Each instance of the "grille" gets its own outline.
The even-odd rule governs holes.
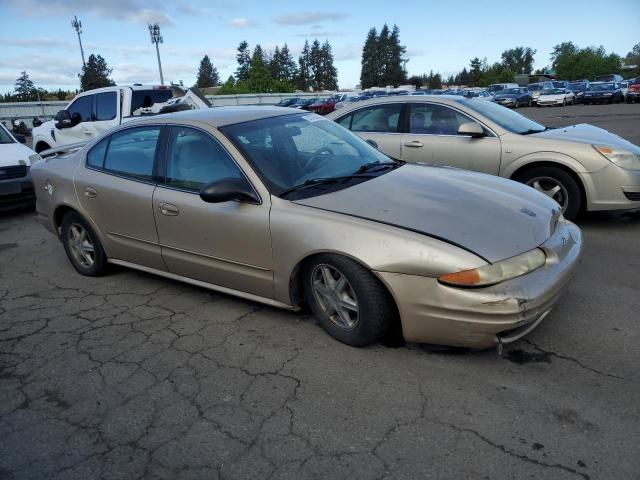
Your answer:
[[[632,201],[640,201],[640,192],[624,192],[624,193],[627,198],[628,199]]]
[[[6,179],[21,178],[26,176],[28,170],[27,166],[21,165],[17,166],[0,167],[0,179]]]

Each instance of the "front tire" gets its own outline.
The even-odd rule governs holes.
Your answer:
[[[78,273],[86,276],[90,276],[94,277],[103,275],[106,271],[107,263],[107,258],[102,246],[97,236],[93,230],[83,218],[75,212],[69,212],[63,217],[61,232],[62,240],[64,248],[71,263]]]
[[[368,270],[353,260],[335,254],[323,254],[314,257],[304,270],[304,286],[306,299],[313,313],[327,333],[341,342],[356,347],[363,347],[381,339],[389,330],[395,311],[393,300],[384,285]]]
[[[515,179],[545,194],[557,202],[560,206],[565,217],[570,220],[574,220],[578,215],[582,208],[582,192],[578,183],[571,174],[559,168],[548,166],[543,166],[539,167],[535,167],[521,174]]]

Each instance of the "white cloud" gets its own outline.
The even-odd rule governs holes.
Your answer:
[[[228,25],[235,28],[247,28],[253,25],[245,18],[234,18],[228,22]]]
[[[275,22],[282,25],[301,25],[316,24],[323,21],[335,21],[342,20],[351,15],[347,13],[329,12],[300,12],[281,15],[274,18]]]

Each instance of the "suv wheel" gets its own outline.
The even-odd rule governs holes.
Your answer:
[[[371,272],[353,260],[335,254],[324,254],[315,257],[305,270],[304,275],[305,296],[315,317],[319,320],[322,327],[333,337],[346,344],[359,347],[368,345],[381,339],[388,331],[395,312],[393,301],[388,291]]]
[[[558,167],[536,167],[524,172],[517,177],[517,180],[545,194],[557,202],[561,207],[564,217],[570,220],[574,220],[579,213],[582,207],[582,193],[580,187],[574,178],[567,172]]]
[[[74,212],[69,212],[64,216],[61,229],[62,241],[67,255],[73,266],[80,274],[88,276],[99,276],[105,273],[107,262],[106,255],[97,236],[84,219],[78,214]]]

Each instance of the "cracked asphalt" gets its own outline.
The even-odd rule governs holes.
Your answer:
[[[358,479],[400,478],[638,479],[640,469],[640,329],[639,320],[640,214],[592,215],[582,220],[587,246],[575,279],[549,318],[523,341],[507,347],[502,358],[494,352],[440,352],[421,346],[350,348],[329,338],[308,314],[283,311],[122,268],[103,278],[83,278],[72,269],[58,240],[39,226],[33,213],[15,213],[0,217],[0,478],[21,479],[247,478],[300,479],[305,478]]]

